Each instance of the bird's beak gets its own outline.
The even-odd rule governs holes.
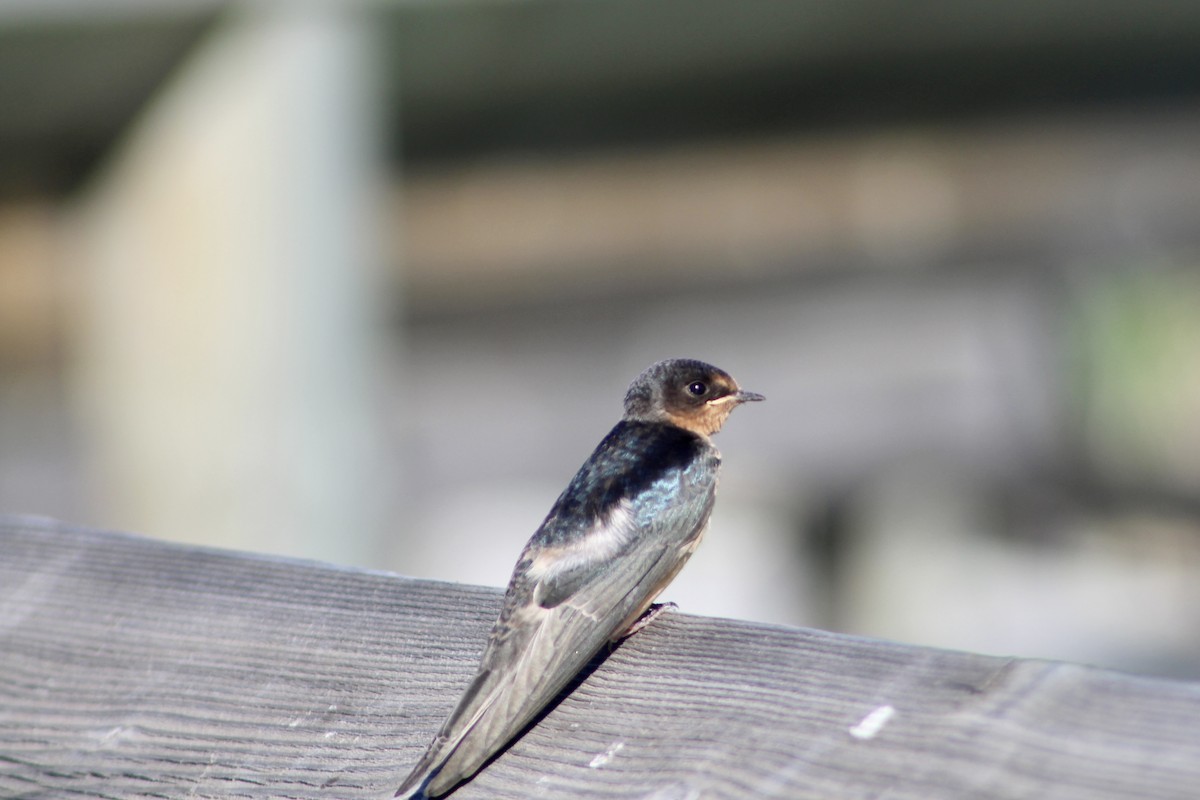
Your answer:
[[[706,402],[711,406],[721,406],[728,405],[732,407],[751,401],[761,401],[766,398],[762,395],[757,393],[740,390],[735,392]]]

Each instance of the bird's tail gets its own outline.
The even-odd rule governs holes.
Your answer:
[[[445,762],[430,770],[432,752],[428,752],[413,770],[396,791],[394,797],[403,797],[407,800],[429,800],[429,796],[426,792],[430,784],[442,770]]]
[[[427,781],[422,783],[422,785],[410,794],[405,796],[403,800],[429,800],[428,796],[425,792],[425,787],[428,783]],[[398,798],[405,794],[405,788],[399,789],[394,797]]]

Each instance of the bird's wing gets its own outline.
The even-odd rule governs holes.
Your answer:
[[[565,543],[541,549],[513,576],[503,609],[483,655],[480,671],[402,790],[424,778],[430,796],[444,792],[475,771],[534,718],[558,694],[608,640],[617,638],[672,578],[689,555],[711,512],[715,481],[709,469],[693,475],[689,469],[616,506],[599,524],[586,531],[553,538]]]

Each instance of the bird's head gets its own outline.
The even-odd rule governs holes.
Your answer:
[[[625,418],[630,419],[670,423],[704,436],[718,432],[733,409],[744,402],[764,400],[762,395],[742,390],[729,374],[718,368],[700,361],[688,359],[672,359],[659,362],[646,369],[630,386],[625,398]]]

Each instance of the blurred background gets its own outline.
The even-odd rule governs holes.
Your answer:
[[[705,545],[665,596],[689,612],[802,625],[981,652],[1068,659],[1163,676],[1200,677],[1200,3],[1017,0],[1007,3],[658,0],[236,3],[207,0],[0,0],[0,509],[188,542],[313,558],[454,581],[504,585],[519,550],[580,463],[619,416],[625,385],[650,362],[677,355],[711,360],[769,401],[738,411],[717,441],[726,456],[720,498]]]

